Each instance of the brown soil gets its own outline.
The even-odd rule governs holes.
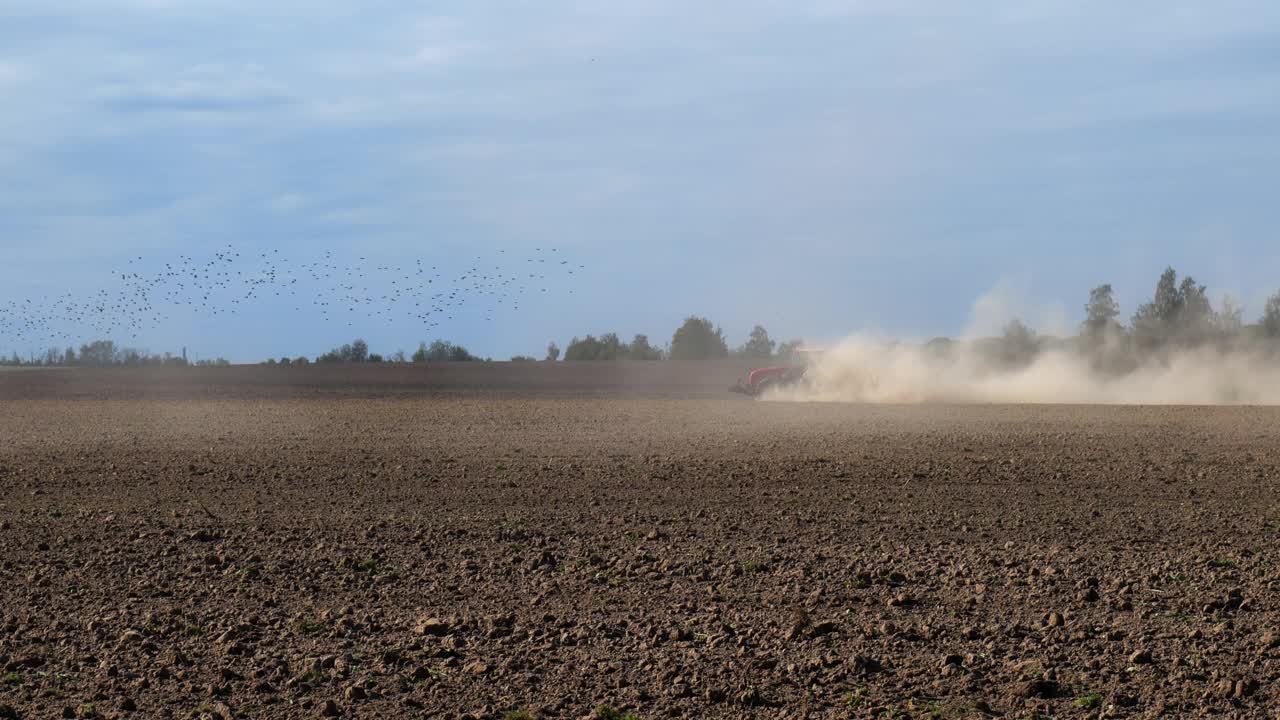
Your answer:
[[[1029,406],[876,406],[777,404],[720,396],[739,368],[714,366],[680,378],[672,369],[492,365],[461,369],[262,369],[0,373],[0,717],[381,717],[582,718],[604,703],[640,717],[1186,717],[1272,717],[1280,699],[1280,495],[1280,409]]]

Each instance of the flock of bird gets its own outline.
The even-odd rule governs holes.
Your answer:
[[[558,291],[586,269],[571,261],[556,248],[535,248],[531,254],[499,250],[495,258],[478,256],[460,267],[419,259],[380,264],[368,257],[342,258],[330,250],[311,258],[287,257],[278,250],[244,252],[230,245],[203,259],[181,255],[167,262],[147,263],[144,257],[131,257],[122,269],[114,272],[112,286],[83,296],[70,293],[34,300],[12,300],[0,305],[0,345],[43,348],[97,338],[138,340],[169,321],[189,321],[191,315],[212,318],[292,311],[358,329],[370,321],[411,323],[426,334],[470,312],[470,318],[492,322],[504,310],[516,311],[532,296]]]

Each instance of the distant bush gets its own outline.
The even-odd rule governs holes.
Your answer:
[[[123,359],[114,342],[109,340],[99,340],[80,346],[80,360],[81,364],[93,366],[103,366],[123,363]]]
[[[1006,325],[1003,331],[1001,347],[1001,358],[1004,364],[1010,366],[1021,366],[1029,364],[1033,361],[1039,350],[1039,340],[1035,332],[1028,327],[1020,320],[1015,318]]]
[[[589,335],[582,339],[574,337],[565,350],[564,356],[566,361],[614,361],[626,358],[626,351],[623,345],[615,333],[606,333],[599,338]]]
[[[412,354],[412,361],[416,363],[431,362],[451,362],[474,361],[479,360],[464,347],[442,340],[437,339],[428,345],[424,342],[420,343],[419,348]]]
[[[362,339],[356,339],[351,343],[342,345],[316,358],[316,363],[361,363],[369,361],[369,349],[367,343]]]
[[[729,351],[721,329],[713,326],[711,322],[705,318],[689,316],[674,334],[671,342],[670,351],[671,358],[679,360],[701,360],[727,357]]]
[[[755,325],[747,341],[735,353],[742,357],[758,359],[768,359],[773,356],[776,342],[771,339],[766,329],[760,325]]]
[[[627,355],[628,359],[639,361],[656,361],[664,359],[665,354],[663,350],[651,345],[647,336],[643,334],[636,334],[631,342],[627,347]]]
[[[1119,329],[1119,325],[1116,319],[1119,315],[1119,305],[1115,300],[1111,284],[1104,284],[1091,289],[1089,300],[1085,307],[1086,316],[1081,327],[1081,335],[1087,338],[1100,338]]]
[[[1267,299],[1264,307],[1264,311],[1259,323],[1264,335],[1271,338],[1280,338],[1280,291],[1278,291]]]
[[[530,363],[537,362],[537,360],[530,356],[521,355],[518,355],[511,357],[510,362],[515,363]]]
[[[646,361],[661,360],[664,356],[664,351],[651,345],[646,334],[636,334],[630,343],[623,343],[616,333],[606,333],[597,338],[591,334],[582,339],[574,337],[564,351],[565,361],[610,361],[629,360]]]
[[[155,354],[145,350],[117,346],[112,340],[97,340],[81,345],[79,354],[72,346],[64,349],[50,348],[25,360],[15,352],[8,356],[0,356],[0,366],[34,366],[38,367],[73,366],[105,367],[110,366],[149,367],[183,367],[189,364],[183,356],[176,356],[171,353]]]
[[[1139,306],[1132,319],[1133,338],[1141,348],[1150,349],[1161,347],[1173,343],[1181,345],[1204,343],[1215,335],[1215,314],[1208,299],[1205,286],[1197,284],[1191,276],[1185,276],[1179,284],[1176,271],[1169,266],[1160,277],[1152,300]]]

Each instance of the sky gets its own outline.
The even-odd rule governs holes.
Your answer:
[[[647,334],[661,344],[690,313],[710,317],[737,344],[760,322],[775,336],[820,343],[858,332],[920,338],[962,334],[974,324],[974,308],[997,306],[1049,332],[1071,331],[1092,286],[1110,281],[1127,316],[1151,291],[1166,264],[1240,300],[1251,320],[1280,283],[1280,202],[1280,5],[1270,0],[971,0],[745,0],[693,3],[664,0],[334,3],[230,0],[0,0],[0,303],[98,290],[132,257],[153,268],[182,255],[205,257],[226,246],[311,259],[323,251],[445,266],[553,247],[586,268],[572,283],[491,319],[468,313],[430,331],[407,321],[355,329],[376,350],[389,352],[440,336],[495,358],[541,353],[547,342],[593,333]],[[130,343],[158,352],[185,346],[238,360],[320,353],[352,337],[353,329],[268,304],[246,317],[184,317]]]

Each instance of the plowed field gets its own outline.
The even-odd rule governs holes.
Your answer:
[[[722,392],[741,367],[635,368],[488,364],[465,368],[321,368],[0,373],[0,717],[345,718],[425,717],[580,718],[616,711],[639,717],[1274,717],[1280,698],[1280,409],[1056,406],[883,406],[754,402]]]

